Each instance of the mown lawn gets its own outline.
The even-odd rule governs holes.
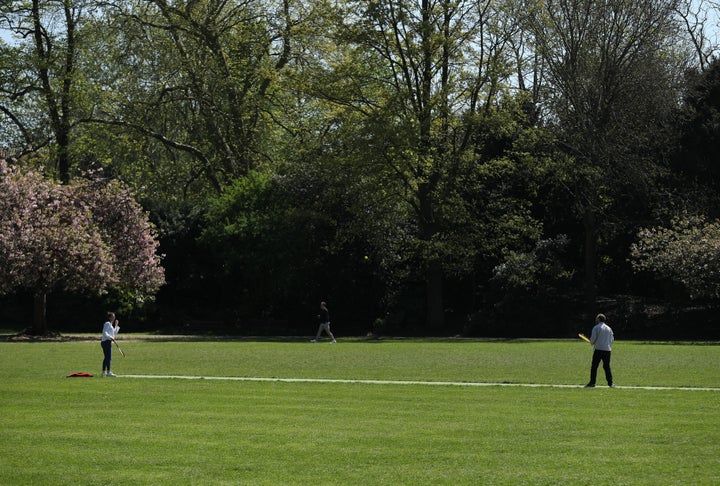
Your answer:
[[[155,484],[716,484],[720,462],[720,346],[617,342],[612,356],[618,389],[441,386],[390,384],[262,382],[127,378],[129,374],[340,379],[399,380],[580,385],[587,381],[591,347],[576,341],[471,341],[391,340],[376,342],[341,340],[337,345],[296,342],[171,342],[132,340],[129,334],[121,343],[128,357],[113,356],[117,378],[64,378],[72,370],[98,373],[102,356],[98,342],[30,343],[0,343],[0,484]],[[629,389],[633,386],[712,387],[719,391]]]

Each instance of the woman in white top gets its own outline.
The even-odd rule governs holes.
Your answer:
[[[112,312],[107,312],[107,321],[104,323],[101,340],[101,346],[103,351],[104,357],[102,365],[102,377],[115,377],[116,375],[111,372],[112,344],[115,340],[115,338],[119,331],[119,321],[115,318],[115,314]]]

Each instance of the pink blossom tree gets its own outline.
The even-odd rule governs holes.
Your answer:
[[[122,182],[115,180],[110,181],[81,179],[74,179],[70,185],[76,197],[92,208],[92,218],[103,240],[110,250],[113,267],[112,287],[122,292],[126,298],[139,302],[152,295],[164,284],[164,274],[158,249],[159,244],[155,227],[149,220],[148,215],[136,201],[130,189]]]
[[[48,294],[57,289],[81,293],[104,294],[110,289],[117,289],[138,300],[155,293],[164,282],[164,273],[157,250],[158,244],[155,229],[126,186],[116,181],[105,184],[81,180],[65,185],[58,184],[37,171],[24,172],[0,159],[0,293],[7,293],[20,289],[30,290],[34,296],[34,319],[32,333],[47,334],[46,299]]]
[[[639,231],[638,240],[631,248],[631,262],[635,271],[647,271],[659,277],[667,279],[683,285],[691,299],[711,298],[716,299],[720,297],[720,220],[708,221],[704,216],[685,216],[673,218],[669,227],[644,228]]]

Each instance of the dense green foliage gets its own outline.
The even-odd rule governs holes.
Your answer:
[[[715,6],[709,2],[600,0],[569,2],[524,0],[446,1],[417,0],[343,1],[89,0],[0,0],[0,156],[21,167],[39,167],[66,185],[82,173],[99,171],[130,186],[158,228],[166,282],[154,304],[125,313],[140,325],[245,333],[293,333],[313,326],[318,301],[329,301],[334,320],[353,333],[541,334],[527,328],[535,321],[549,334],[567,333],[578,319],[602,310],[646,327],[657,306],[681,306],[696,298],[709,308],[719,303],[694,266],[682,275],[667,271],[639,240],[645,228],[668,228],[676,217],[687,215],[712,221],[718,214],[716,163],[719,68],[696,13]],[[26,319],[3,307],[1,319],[17,322]],[[95,318],[74,313],[63,318],[78,322]],[[703,259],[715,275],[719,258]]]

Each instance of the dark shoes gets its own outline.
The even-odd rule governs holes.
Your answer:
[[[595,384],[589,383],[586,386],[585,384],[585,388],[594,388],[595,386]]]

